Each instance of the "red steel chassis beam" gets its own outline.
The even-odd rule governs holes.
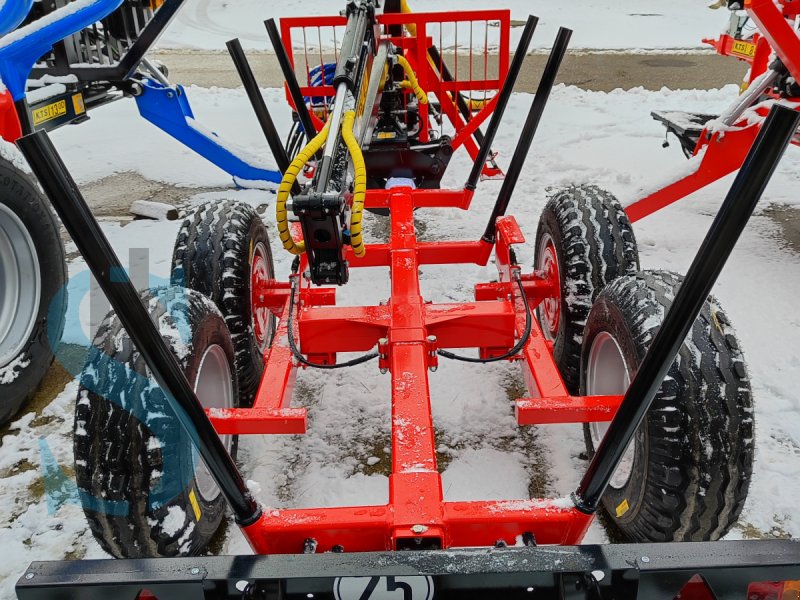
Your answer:
[[[478,348],[483,356],[502,353],[512,347],[525,329],[525,309],[511,274],[520,267],[512,263],[510,247],[525,241],[513,216],[498,219],[496,245],[481,242],[418,242],[414,225],[414,208],[433,205],[437,194],[403,188],[372,195],[391,204],[391,235],[388,243],[369,246],[365,258],[348,257],[351,268],[390,267],[392,297],[386,306],[336,307],[333,288],[313,288],[300,276],[299,308],[292,316],[301,351],[313,359],[333,361],[337,352],[362,352],[380,345],[383,356],[377,365],[392,373],[392,471],[389,481],[389,501],[387,505],[266,511],[260,521],[243,530],[258,553],[299,553],[309,537],[317,541],[317,552],[341,546],[347,551],[372,551],[436,545],[440,547],[492,546],[500,540],[513,545],[521,534],[531,532],[539,544],[572,544],[580,542],[592,518],[576,510],[569,499],[540,499],[512,501],[445,502],[437,462],[428,382],[429,372],[437,365],[437,348]],[[253,409],[210,410],[214,424],[220,434],[297,433],[305,432],[305,408],[290,408],[292,386],[297,368],[288,345],[289,284],[270,281],[254,295],[280,319],[273,345],[265,355],[265,372]],[[516,415],[519,424],[607,421],[613,417],[621,397],[570,397],[552,357],[552,348],[534,319],[533,331],[523,352],[515,360],[523,366],[530,396],[517,401]],[[477,284],[474,302],[435,304],[426,302],[420,291],[419,268],[426,264],[486,264],[494,250],[499,273],[499,282]],[[525,293],[532,308],[552,292],[553,283],[537,272],[523,276]],[[470,192],[440,192],[442,206],[451,206],[452,197],[461,196],[460,204],[469,205]],[[308,266],[303,256],[300,273]]]
[[[691,173],[629,204],[625,209],[631,221],[635,222],[703,188],[740,168],[761,127],[764,118],[769,110],[769,101],[756,106],[746,112],[739,121],[725,131],[717,131],[707,128],[701,135],[692,159],[695,163]],[[752,62],[750,84],[767,69],[769,56],[773,50],[796,80],[800,82],[800,38],[788,20],[796,16],[800,8],[784,0],[746,0],[745,9],[759,28],[760,34],[754,41],[753,56],[734,52],[735,40],[724,34],[714,45],[721,54],[731,54]],[[800,99],[790,99],[786,100],[800,107]]]

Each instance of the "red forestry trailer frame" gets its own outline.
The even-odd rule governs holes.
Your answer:
[[[763,124],[764,119],[772,105],[777,103],[797,110],[800,105],[800,89],[790,81],[800,81],[800,38],[793,22],[800,12],[796,2],[785,0],[746,0],[743,8],[758,27],[758,32],[748,39],[742,37],[740,28],[732,21],[732,30],[715,40],[703,40],[715,47],[718,53],[739,58],[751,65],[741,97],[718,117],[669,112],[654,112],[653,116],[664,123],[668,130],[678,136],[693,164],[691,173],[627,205],[626,211],[633,223],[703,188],[740,168]],[[797,146],[800,142],[796,137],[791,143]]]
[[[513,258],[512,246],[526,241],[513,216],[499,217],[492,238],[474,241],[420,242],[415,234],[414,211],[420,208],[469,208],[474,189],[453,190],[399,188],[366,190],[365,209],[391,209],[391,232],[388,244],[366,244],[366,254],[358,258],[350,247],[345,256],[350,268],[389,267],[392,298],[384,305],[335,307],[335,288],[317,288],[301,274],[309,270],[309,257],[304,253],[289,283],[259,279],[253,286],[254,312],[270,312],[279,318],[275,340],[265,356],[265,371],[253,408],[212,411],[211,420],[219,434],[305,433],[305,409],[290,408],[292,384],[299,366],[287,342],[290,322],[300,341],[299,350],[309,361],[333,365],[339,353],[361,353],[377,347],[380,355],[376,368],[392,375],[392,471],[388,505],[268,511],[265,518],[244,531],[259,553],[289,553],[299,551],[307,539],[315,539],[318,552],[342,546],[350,551],[491,546],[501,540],[513,545],[517,536],[527,533],[543,544],[575,544],[581,540],[592,519],[565,499],[537,499],[526,501],[445,502],[437,462],[428,385],[429,372],[437,369],[440,349],[477,348],[482,358],[504,354],[525,335],[527,315],[559,287],[558,272],[524,274]],[[379,15],[380,26],[401,26],[417,35],[390,37],[411,64],[420,86],[440,100],[441,110],[454,127],[453,150],[463,145],[488,177],[496,173],[482,158],[473,134],[493,114],[509,72],[509,10],[484,10],[453,13],[400,13]],[[569,395],[538,323],[532,318],[524,350],[513,358],[523,365],[531,396],[517,400],[518,424],[610,421],[622,396],[584,398]],[[463,81],[448,81],[439,75],[445,70],[429,57],[429,48],[437,43],[428,31],[477,22],[498,24],[500,41],[497,77],[487,73],[488,47],[481,59],[463,57],[473,77]],[[469,264],[485,266],[494,252],[499,280],[475,285],[475,302],[440,304],[427,302],[420,291],[419,272],[426,265]],[[304,17],[281,19],[282,40],[293,67],[308,70],[313,59],[306,50],[297,57],[292,50],[297,28],[305,39],[318,40],[321,28],[346,26],[347,17]],[[493,90],[491,97],[465,121],[457,108],[458,93]],[[336,96],[333,86],[301,86],[303,97]],[[426,104],[420,105],[420,121],[434,123]],[[296,289],[298,310],[292,314],[292,289]],[[523,302],[515,278],[521,279],[527,303]],[[424,126],[420,134],[421,142],[430,141]],[[568,38],[562,35],[561,59]],[[300,225],[295,225],[294,237],[301,237]],[[324,121],[317,117],[315,125],[321,130]],[[475,76],[480,63],[483,77]]]

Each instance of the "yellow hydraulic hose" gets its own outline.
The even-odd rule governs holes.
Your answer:
[[[278,190],[276,204],[276,219],[279,235],[285,249],[292,254],[299,255],[305,251],[305,241],[295,242],[290,232],[286,204],[298,175],[306,163],[315,155],[325,142],[328,136],[329,128],[329,122],[324,127],[300,152],[290,165],[284,174]]]
[[[401,13],[408,14],[412,12],[408,3],[407,0],[401,0]],[[409,23],[404,26],[412,36],[416,36],[416,23]]]
[[[354,190],[353,201],[351,210],[350,229],[351,246],[355,255],[362,258],[366,252],[362,237],[362,215],[366,192],[367,181],[365,161],[359,144],[355,137],[353,130],[355,118],[355,111],[349,111],[344,114],[342,125],[342,137],[352,159],[354,170]]]
[[[412,89],[420,104],[428,104],[427,94],[425,92],[420,86],[412,67],[405,57],[401,56],[397,56],[397,61],[402,67],[408,80],[401,83],[401,87]]]

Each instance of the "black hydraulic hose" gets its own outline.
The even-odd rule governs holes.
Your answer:
[[[442,357],[463,362],[482,364],[486,364],[506,360],[515,356],[525,347],[530,337],[532,330],[532,314],[519,272],[515,270],[514,278],[518,285],[526,313],[526,326],[523,334],[517,343],[507,352],[501,355],[485,359],[464,356],[455,354],[445,350],[438,350],[437,353]]]
[[[651,405],[670,367],[755,208],[783,153],[794,135],[800,121],[800,113],[788,108],[774,105],[764,124],[706,236],[661,325],[624,396],[620,406],[577,489],[572,495],[577,509],[589,514],[596,512],[603,493]]]
[[[287,334],[290,349],[294,357],[302,364],[312,368],[332,370],[353,367],[371,361],[379,356],[378,352],[369,353],[351,360],[341,363],[330,364],[314,363],[305,358],[296,345],[293,328],[294,312],[296,297],[296,291],[298,283],[298,279],[296,276],[292,282],[290,297],[290,303],[288,319]]]
[[[472,191],[476,189],[481,173],[489,155],[497,132],[522,66],[539,19],[533,16],[529,15],[502,88],[499,93],[498,100],[482,140],[478,155],[466,183],[465,188]]]
[[[189,436],[233,511],[238,525],[245,526],[255,523],[261,515],[261,509],[250,493],[234,461],[226,449],[201,405],[176,358],[162,338],[114,251],[98,224],[46,132],[40,131],[21,138],[17,143],[52,204],[129,335],[146,362],[171,407]]]
[[[496,235],[495,226],[497,219],[505,214],[515,187],[517,183],[545,108],[559,69],[564,57],[572,34],[571,30],[561,27],[558,32],[555,43],[547,62],[517,145],[484,234],[482,240],[490,244],[494,244]]]

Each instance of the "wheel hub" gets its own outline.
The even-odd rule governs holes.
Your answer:
[[[21,220],[6,206],[0,204],[0,368],[7,365],[22,352],[34,328],[40,305],[41,281],[38,257],[32,238]]]
[[[233,409],[233,379],[227,356],[223,348],[218,345],[213,345],[207,348],[201,360],[195,385],[195,391],[200,402],[204,408]],[[218,486],[205,465],[195,451],[195,478],[199,494],[208,502],[214,500],[220,493]],[[232,435],[224,435],[220,437],[226,449],[230,452],[232,441]]]
[[[621,349],[616,339],[609,332],[601,332],[593,340],[588,359],[586,377],[586,392],[588,396],[601,395],[624,395],[630,383],[630,373]],[[619,466],[612,477],[610,483],[611,488],[620,489],[626,485],[632,474],[635,455],[635,447],[633,443],[628,447]],[[609,423],[596,423],[589,423],[592,445],[596,451],[609,427]]]
[[[544,234],[540,241],[538,257],[540,262],[537,269],[542,271],[550,283],[553,290],[552,295],[541,302],[539,311],[539,318],[543,333],[547,340],[554,341],[559,331],[561,312],[560,273],[556,250],[552,237],[548,234]]]
[[[263,290],[274,277],[270,270],[266,250],[263,243],[258,243],[254,249],[251,264],[251,298],[252,326],[255,338],[259,351],[264,352],[270,343],[272,314],[265,304],[263,296]]]

